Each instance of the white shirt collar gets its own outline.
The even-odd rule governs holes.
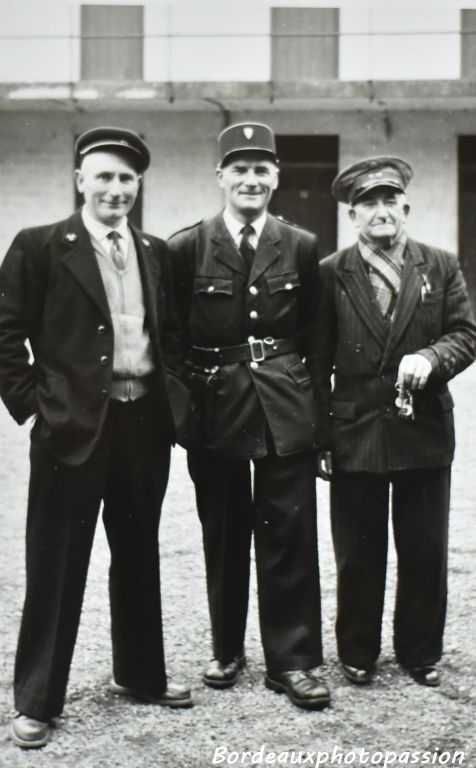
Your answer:
[[[126,244],[129,242],[130,236],[128,226],[127,217],[123,217],[118,225],[112,227],[94,219],[84,205],[81,211],[81,213],[84,225],[88,232],[100,243],[107,238],[109,234],[113,229],[119,232]]]
[[[235,243],[236,243],[241,239],[242,233],[241,231],[245,225],[233,216],[234,215],[226,207],[223,212],[223,217],[225,224]],[[266,222],[267,214],[265,210],[255,221],[251,222],[256,234],[257,240],[259,240]]]

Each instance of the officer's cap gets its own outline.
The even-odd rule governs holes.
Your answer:
[[[75,149],[76,162],[78,166],[86,155],[96,151],[115,151],[126,154],[139,174],[146,170],[150,162],[150,154],[147,147],[138,134],[130,130],[117,127],[99,127],[87,131],[81,134],[76,142]]]
[[[231,161],[232,157],[235,153],[249,151],[261,152],[267,155],[270,160],[277,163],[275,139],[272,129],[267,125],[259,123],[248,122],[235,124],[230,126],[221,132],[218,138],[220,161],[221,168]]]
[[[334,180],[332,186],[332,192],[337,201],[352,205],[363,195],[370,190],[379,187],[392,187],[404,193],[413,177],[413,170],[407,162],[397,157],[387,156],[369,157],[352,165],[341,172]]]

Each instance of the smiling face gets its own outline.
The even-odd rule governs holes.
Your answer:
[[[98,152],[87,154],[82,162],[81,167],[75,171],[76,184],[79,192],[83,194],[86,208],[92,217],[97,221],[112,227],[118,224],[121,219],[129,213],[134,204],[138,191],[141,178],[127,158],[113,152]]]
[[[381,247],[389,247],[402,232],[410,209],[404,194],[390,187],[377,187],[358,198],[348,213],[357,231],[372,242]]]
[[[238,154],[228,163],[223,167],[217,169],[217,176],[219,185],[224,191],[226,206],[237,219],[244,222],[250,222],[258,218],[266,209],[271,198],[273,191],[278,187],[278,167],[261,152],[245,152]]]

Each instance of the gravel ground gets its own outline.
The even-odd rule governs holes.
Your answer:
[[[264,667],[258,632],[256,597],[253,585],[247,641],[248,665],[236,688],[218,693],[201,685],[201,672],[211,653],[200,532],[194,508],[193,492],[181,449],[175,451],[171,481],[161,526],[162,580],[166,650],[169,678],[193,687],[196,706],[190,710],[174,711],[115,698],[108,690],[111,656],[107,594],[108,552],[102,525],[98,527],[64,715],[57,720],[54,738],[42,751],[26,752],[14,747],[8,734],[13,713],[11,687],[15,646],[23,597],[24,573],[24,535],[28,440],[27,430],[16,427],[0,405],[0,523],[1,527],[0,684],[0,765],[11,768],[207,768],[212,765],[216,747],[226,747],[227,764],[240,764],[230,752],[259,751],[263,745],[262,764],[267,753],[345,751],[350,765],[352,750],[394,751],[393,764],[405,764],[405,751],[432,751],[433,765],[446,758],[443,753],[464,750],[466,768],[476,768],[474,727],[476,718],[476,584],[474,557],[476,550],[474,462],[476,426],[476,366],[456,379],[452,387],[457,406],[458,451],[454,469],[450,550],[450,595],[445,652],[441,667],[444,682],[439,689],[428,689],[415,685],[397,666],[392,656],[391,623],[395,576],[395,557],[391,554],[382,653],[374,683],[363,690],[344,681],[337,665],[333,626],[335,618],[335,575],[328,519],[327,487],[319,480],[319,522],[326,662],[325,675],[332,689],[333,706],[322,712],[307,712],[294,708],[287,699],[263,688]],[[311,758],[304,754],[300,764],[313,765]],[[325,766],[337,765],[337,752],[333,761],[320,762]]]

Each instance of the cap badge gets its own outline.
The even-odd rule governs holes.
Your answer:
[[[67,233],[65,237],[66,241],[70,243],[74,243],[78,238],[76,234],[74,233]]]
[[[254,134],[254,129],[250,126],[247,126],[243,128],[243,132],[246,139],[250,141]]]

